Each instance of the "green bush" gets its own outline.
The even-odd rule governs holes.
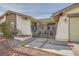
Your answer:
[[[0,30],[2,31],[3,35],[3,37],[8,38],[12,38],[12,30],[10,22],[4,22],[0,24]]]

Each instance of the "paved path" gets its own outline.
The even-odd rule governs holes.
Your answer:
[[[63,54],[63,55],[74,55],[71,48],[70,47],[66,45],[58,45],[58,41],[57,44],[56,43],[54,44],[54,43],[52,43],[50,44],[48,43],[49,40],[47,38],[32,38],[24,41],[19,41],[19,40],[10,40],[9,43],[8,43],[10,47],[16,47],[20,45],[28,45],[32,47],[38,47],[38,48],[45,49],[45,50],[52,52],[53,50],[56,50]],[[6,45],[6,47],[8,46]],[[4,47],[2,47],[3,49]],[[51,41],[54,42],[54,41]],[[1,46],[0,46],[1,47]],[[1,48],[0,49],[1,49]]]
[[[66,55],[74,55],[73,51],[72,50],[69,46],[68,47],[66,43],[66,45],[64,44],[65,45],[60,44],[60,41],[58,46],[58,41],[57,44],[52,40],[54,42],[51,44],[48,43],[49,40],[45,38],[35,38],[37,39],[25,45],[29,45],[31,47],[35,47],[39,48],[44,49],[51,52],[54,50],[59,51],[61,54]]]
[[[14,40],[10,40],[9,44],[11,47],[15,47],[27,44],[33,41],[34,40],[36,39],[34,38],[30,38],[30,39],[22,41],[13,39]]]

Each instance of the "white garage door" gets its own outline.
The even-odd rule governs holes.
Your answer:
[[[79,42],[79,17],[74,17],[76,18],[70,18],[70,40],[75,42]]]

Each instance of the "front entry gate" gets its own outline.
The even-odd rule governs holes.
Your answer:
[[[34,28],[34,33],[33,37],[34,37],[47,38],[49,38],[54,39],[55,37],[56,29],[56,25],[54,24],[48,23],[50,24],[45,25],[41,25],[36,27],[36,24]]]

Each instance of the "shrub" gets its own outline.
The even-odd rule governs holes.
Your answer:
[[[0,24],[0,30],[2,31],[3,35],[3,37],[8,38],[12,38],[12,30],[10,22],[6,22],[6,21]]]

